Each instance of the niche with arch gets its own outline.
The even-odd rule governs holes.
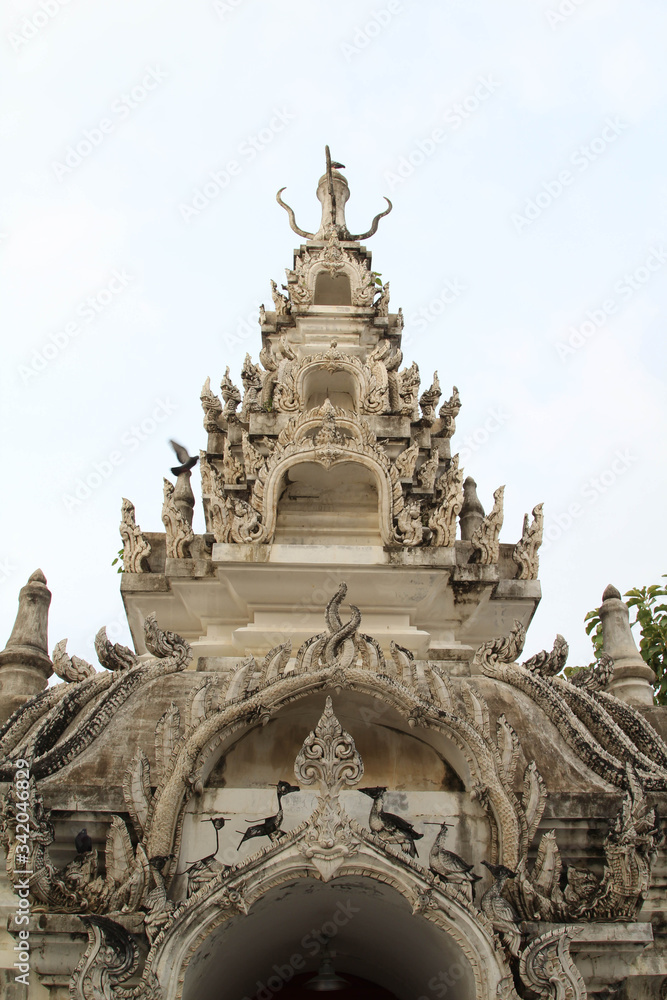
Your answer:
[[[351,305],[351,285],[349,276],[344,273],[331,274],[326,271],[322,271],[316,276],[313,300],[314,305]]]
[[[305,400],[305,411],[319,407],[328,399],[334,405],[350,412],[357,412],[359,408],[359,381],[351,371],[345,370],[330,371],[325,366],[312,368],[305,373],[302,392]]]
[[[275,543],[292,544],[314,544],[382,545],[377,484],[373,473],[359,463],[345,462],[328,469],[317,463],[303,462],[290,468],[287,472],[277,507]]]

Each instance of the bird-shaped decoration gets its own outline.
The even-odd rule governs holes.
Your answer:
[[[614,669],[614,659],[606,653],[602,653],[595,663],[589,667],[581,669],[568,677],[570,683],[591,693],[603,690],[607,687],[613,675]]]
[[[221,872],[229,870],[231,866],[218,861],[217,856],[219,849],[219,831],[223,828],[227,818],[220,816],[212,817],[201,822],[211,822],[215,831],[216,839],[216,847],[214,852],[203,858],[189,864],[183,873],[188,876],[187,894],[188,898],[201,887]]]
[[[281,829],[283,817],[282,799],[285,795],[300,791],[300,787],[292,785],[285,781],[279,781],[276,786],[278,802],[278,810],[276,814],[265,819],[260,823],[252,825],[243,833],[242,838],[237,848],[238,851],[243,843],[256,837],[268,836],[272,843],[276,843],[287,835]]]
[[[78,854],[84,854],[92,851],[93,847],[92,840],[88,833],[86,828],[83,828],[76,836],[74,841],[76,850]]]
[[[169,442],[181,464],[171,468],[172,475],[177,476],[192,469],[199,459],[199,456],[190,456],[185,447],[170,439]]]
[[[488,890],[483,894],[480,904],[482,912],[490,919],[495,930],[501,933],[503,942],[514,957],[518,957],[521,940],[521,936],[517,925],[519,919],[513,907],[502,895],[502,890],[507,880],[516,877],[516,873],[502,864],[497,866],[483,860],[483,862],[494,878],[494,882]]]
[[[475,883],[481,880],[481,876],[474,875],[473,865],[467,863],[459,856],[444,847],[448,828],[453,825],[444,821],[440,824],[427,822],[426,825],[440,825],[440,831],[432,846],[429,857],[429,868],[444,881],[453,883],[462,887],[472,903],[475,893]]]
[[[567,659],[569,648],[568,644],[562,635],[557,633],[551,653],[543,650],[527,660],[522,665],[529,670],[535,671],[544,677],[556,676],[563,668]]]
[[[403,818],[384,811],[383,806],[386,787],[379,786],[357,789],[373,799],[369,820],[369,825],[372,832],[382,840],[389,844],[395,845],[411,857],[419,856],[414,841],[422,838],[423,834],[417,832],[411,823]]]

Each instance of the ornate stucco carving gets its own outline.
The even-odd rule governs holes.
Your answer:
[[[416,463],[419,453],[419,445],[415,442],[404,449],[396,458],[394,462],[394,467],[399,478],[412,480]]]
[[[290,420],[278,437],[277,443],[265,464],[260,468],[252,491],[250,503],[257,515],[257,524],[253,528],[254,535],[243,540],[272,541],[275,530],[278,497],[284,477],[290,467],[304,461],[315,462],[329,468],[340,462],[359,462],[373,473],[378,486],[381,531],[385,545],[393,542],[393,520],[403,509],[404,502],[398,475],[366,422],[355,414],[332,406],[328,399],[323,405]]]
[[[76,655],[68,656],[66,649],[67,639],[63,639],[54,646],[52,657],[55,675],[69,683],[76,683],[94,676],[95,670],[91,664]]]
[[[503,524],[504,512],[503,507],[504,485],[494,492],[494,504],[492,509],[475,530],[470,540],[474,551],[475,560],[483,565],[498,563],[500,549],[499,540],[500,531]]]
[[[442,394],[437,371],[434,371],[433,380],[431,386],[423,392],[419,399],[419,404],[422,414],[422,421],[425,426],[432,426],[436,418],[436,409]]]
[[[394,539],[399,545],[414,547],[422,544],[424,536],[424,527],[422,523],[422,516],[420,503],[416,500],[410,500],[404,506],[396,518],[396,526],[394,532]]]
[[[105,917],[90,916],[85,918],[88,929],[88,942],[87,947],[73,974],[70,984],[70,1000],[158,1000],[162,1000],[163,993],[154,976],[146,975],[140,984],[134,987],[123,986],[135,973],[139,964],[139,949],[136,941],[120,924]]]
[[[381,289],[380,294],[375,303],[376,316],[381,317],[388,317],[390,296],[390,283],[386,282]]]
[[[115,714],[129,696],[142,685],[161,676],[184,669],[192,655],[190,648],[177,634],[159,629],[154,615],[148,615],[144,624],[146,646],[155,659],[144,661],[134,660],[128,663],[130,651],[118,645],[105,647],[104,654],[107,663],[116,662],[127,666],[67,685],[65,693],[56,700],[43,700],[46,710],[37,727],[30,735],[32,765],[31,772],[37,780],[52,774],[74,759],[104,731]],[[0,781],[11,780],[13,773],[12,757],[6,755],[0,763]],[[34,706],[28,703],[22,710],[31,719]],[[12,748],[12,755],[22,750],[20,739]],[[16,726],[19,722],[21,713],[17,713]]]
[[[516,620],[509,636],[487,642],[477,650],[475,661],[486,675],[508,683],[527,694],[546,714],[556,726],[564,740],[593,771],[612,784],[623,788],[627,785],[626,764],[630,764],[645,790],[667,790],[667,746],[640,713],[603,690],[587,690],[562,676],[548,676],[556,663],[564,664],[563,650],[564,640],[557,642],[550,666],[550,653],[537,654],[523,665],[514,662],[522,652],[526,629]],[[607,671],[604,664],[599,669],[603,678]],[[543,664],[541,674],[539,664]]]
[[[323,713],[316,727],[306,739],[295,761],[294,772],[301,785],[318,784],[320,790],[316,808],[309,821],[309,829],[300,848],[305,856],[312,858],[326,879],[331,878],[344,859],[358,849],[350,841],[350,820],[340,803],[339,796],[343,786],[352,787],[360,781],[364,772],[363,763],[352,738],[343,728],[334,714],[331,697],[327,696]]]
[[[240,420],[244,423],[248,423],[250,414],[254,412],[260,412],[262,408],[262,375],[261,370],[257,364],[253,363],[249,353],[246,353],[241,373],[241,378],[244,390],[240,416]]]
[[[461,408],[461,400],[457,387],[453,385],[452,394],[448,400],[444,402],[439,411],[439,416],[442,422],[441,435],[447,438],[451,438],[455,432],[456,426],[455,422]]]
[[[194,539],[194,531],[176,504],[174,497],[174,486],[166,477],[163,481],[163,493],[164,497],[161,517],[166,531],[166,557],[180,559],[190,557],[190,547]]]
[[[459,687],[463,700],[453,692],[451,682],[433,666],[417,674],[407,651],[389,667],[376,643],[359,633],[358,612],[344,625],[339,610],[345,592],[342,586],[327,608],[327,632],[306,642],[288,673],[289,649],[276,648],[258,673],[255,669],[233,699],[218,710],[207,704],[206,682],[196,688],[186,713],[189,728],[184,733],[176,704],[168,707],[156,724],[156,775],[151,778],[147,755],[139,753],[126,782],[127,801],[141,842],[134,850],[121,820],[114,818],[107,842],[107,879],[102,887],[93,860],[69,869],[67,879],[43,857],[47,897],[60,894],[57,906],[80,909],[82,899],[99,912],[117,906],[143,911],[152,948],[145,976],[153,975],[160,949],[175,923],[223,890],[234,895],[243,873],[245,908],[251,903],[253,881],[280,852],[296,851],[327,879],[371,849],[378,851],[369,872],[383,854],[394,871],[401,867],[421,881],[414,891],[413,907],[439,920],[448,899],[488,934],[490,927],[455,885],[436,887],[435,876],[414,859],[346,820],[334,800],[346,780],[354,784],[362,774],[351,738],[343,732],[329,704],[298,758],[295,771],[304,785],[310,773],[320,781],[322,793],[312,818],[278,844],[230,870],[223,870],[182,904],[170,903],[164,860],[179,850],[180,810],[197,788],[218,740],[261,716],[267,703],[277,708],[302,693],[337,685],[374,692],[415,721],[416,725],[447,733],[468,760],[475,792],[497,832],[492,841],[493,863],[519,870],[544,808],[544,785],[533,763],[525,771],[523,796],[517,799],[513,789],[520,752],[517,735],[503,716],[492,726],[488,706],[472,682]],[[619,899],[628,900],[627,886],[638,870],[645,886],[656,841],[655,817],[638,786],[633,785],[608,841],[607,867],[611,873],[597,895],[613,901],[603,919],[619,914]],[[520,654],[522,639],[519,628],[511,637],[487,644],[477,656],[491,666],[508,665]],[[149,645],[154,652],[167,652],[180,644],[177,638],[159,632],[151,623]],[[497,931],[514,950],[509,928],[500,927],[498,913],[488,918],[498,924]],[[119,681],[142,669],[139,665],[117,675]],[[629,843],[644,861],[638,865],[628,853]],[[48,843],[48,817],[41,823]]]
[[[259,356],[263,368],[262,379],[261,404],[265,409],[288,410],[297,404],[294,398],[294,383],[292,372],[297,361],[297,355],[287,342],[283,334],[275,350],[268,344],[263,347]],[[280,406],[278,404],[280,397],[284,397]]]
[[[236,420],[236,411],[241,402],[241,393],[237,386],[233,383],[230,377],[230,370],[228,366],[220,383],[221,392],[224,402],[224,408],[222,416],[223,420],[227,422]]]
[[[220,400],[216,394],[212,392],[210,382],[210,377],[207,377],[201,391],[200,399],[204,413],[204,418],[203,425],[205,430],[210,433],[215,433],[221,428],[217,418],[222,416],[223,409]]]
[[[364,366],[365,383],[362,404],[363,411],[369,413],[385,413],[395,411],[398,404],[395,370],[400,366],[402,355],[400,350],[394,348],[389,340],[382,338],[378,343],[374,350],[370,353]]]
[[[542,543],[544,518],[543,513],[543,504],[537,504],[532,511],[533,522],[530,522],[527,513],[524,518],[522,537],[516,546],[511,557],[518,566],[517,579],[538,579],[539,561],[538,551]]]
[[[419,370],[416,362],[413,362],[409,368],[405,368],[397,374],[397,391],[399,398],[398,412],[403,415],[408,416],[413,421],[418,420],[418,397],[420,382]]]
[[[432,532],[430,544],[435,546],[450,547],[454,545],[456,538],[457,518],[461,510],[463,502],[463,470],[459,470],[459,456],[455,455],[452,459],[448,469],[435,483],[435,489],[437,504],[431,511],[429,515],[428,525]]]
[[[289,316],[291,310],[291,306],[288,297],[282,294],[278,289],[277,283],[272,278],[271,280],[272,297],[274,304],[275,312],[277,318],[285,318]]]
[[[420,489],[431,492],[434,490],[435,482],[440,462],[438,448],[431,449],[429,457],[420,467],[417,472],[417,479]]]
[[[328,236],[325,245],[320,249],[303,248],[296,256],[294,268],[286,270],[289,295],[293,308],[302,309],[312,305],[314,299],[315,285],[318,274],[325,272],[331,275],[345,273],[350,280],[352,306],[371,308],[376,292],[376,285],[367,259],[358,255],[354,250],[342,246],[334,230]]]
[[[128,500],[123,497],[122,502],[120,532],[123,543],[123,566],[124,572],[137,573],[149,571],[147,561],[152,548],[143,535],[140,526],[136,525],[135,518],[135,506]]]
[[[601,879],[590,871],[571,865],[563,865],[554,830],[542,835],[534,865],[528,873],[526,857],[519,864],[517,881],[512,887],[512,896],[524,919],[558,921],[566,921],[586,917],[598,920],[635,920],[651,882],[651,872],[662,838],[654,808],[648,806],[644,791],[632,768],[629,764],[626,769],[627,791],[603,845],[605,864]]]
[[[564,927],[551,930],[535,938],[527,944],[520,957],[519,970],[520,979],[531,995],[535,994],[542,1000],[586,1000],[587,993],[584,980],[572,959],[569,948],[569,943],[573,935],[574,928]]]
[[[236,484],[244,480],[245,476],[244,465],[236,459],[232,452],[228,437],[224,439],[223,450],[222,467],[221,471],[222,477],[225,483]]]
[[[244,431],[242,437],[242,444],[243,460],[246,478],[252,478],[256,477],[257,473],[264,463],[264,457],[254,446],[251,442],[248,433]]]

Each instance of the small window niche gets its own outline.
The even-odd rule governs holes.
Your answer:
[[[323,271],[317,274],[314,293],[314,305],[351,305],[351,288],[349,276],[343,273],[333,274]]]

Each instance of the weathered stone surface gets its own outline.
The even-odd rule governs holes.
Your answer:
[[[487,516],[450,445],[461,403],[457,388],[443,405],[437,373],[421,385],[419,369],[402,355],[403,313],[389,313],[389,282],[377,282],[370,254],[347,229],[344,208],[349,192],[341,167],[329,158],[318,188],[323,220],[314,235],[291,225],[304,237],[282,286],[272,281],[272,311],[261,308],[256,361],[248,352],[236,388],[228,367],[221,381],[221,403],[207,378],[201,394],[208,448],[199,453],[205,533],[194,533],[190,455],[165,486],[164,532],[140,532],[129,501],[123,507],[124,572],[119,581],[136,651],[97,636],[98,673],[58,643],[52,655],[63,683],[42,691],[51,672],[46,632],[49,591],[36,574],[22,592],[18,621],[0,661],[0,684],[20,708],[0,730],[0,840],[6,856],[0,891],[2,914],[15,913],[18,872],[29,860],[35,976],[27,1000],[126,1000],[200,1000],[257,995],[275,972],[295,948],[312,976],[322,957],[304,944],[304,927],[334,935],[341,972],[382,983],[400,997],[435,996],[443,984],[474,1000],[609,997],[624,978],[624,1000],[659,1000],[656,981],[667,974],[665,864],[660,815],[667,809],[667,713],[649,705],[650,677],[634,646],[620,594],[608,587],[601,606],[606,654],[593,666],[566,678],[567,641],[558,635],[551,650],[535,651],[525,633],[542,595],[537,577],[542,510],[536,506],[517,545],[501,541],[503,487]],[[7,983],[19,926],[14,918],[0,936]],[[23,807],[31,814],[26,849],[18,823]],[[31,775],[14,782],[17,760]]]

